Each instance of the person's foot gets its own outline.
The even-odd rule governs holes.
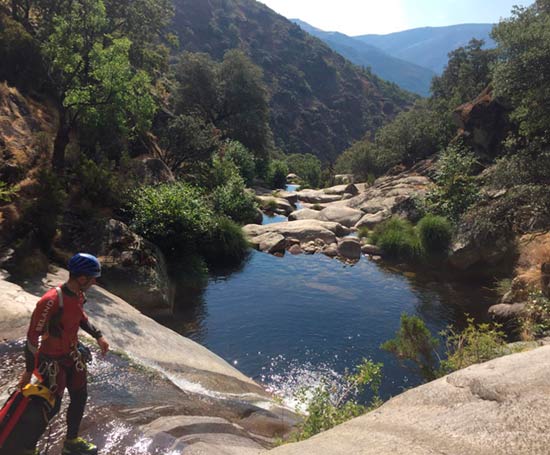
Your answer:
[[[62,452],[62,455],[97,455],[98,451],[97,447],[93,444],[87,441],[80,437],[74,439],[65,441]]]

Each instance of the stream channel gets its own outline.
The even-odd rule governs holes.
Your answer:
[[[384,364],[381,397],[386,399],[422,382],[422,378],[409,368],[400,364],[392,355],[380,349],[380,344],[393,337],[398,329],[402,313],[421,316],[434,335],[450,325],[460,328],[465,327],[468,314],[477,321],[486,321],[487,308],[497,300],[490,288],[491,283],[462,281],[445,274],[389,266],[363,257],[353,267],[320,254],[277,257],[253,250],[240,268],[211,276],[203,293],[193,296],[183,290],[177,293],[175,314],[157,320],[163,324],[203,345],[270,390],[282,395],[288,403],[292,403],[294,394],[302,387],[316,386],[321,379],[339,385],[346,369],[352,369],[365,357]],[[264,217],[264,224],[285,221],[287,217]]]

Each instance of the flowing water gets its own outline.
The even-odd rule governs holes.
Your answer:
[[[212,276],[203,294],[191,298],[183,289],[176,297],[176,314],[160,322],[200,343],[219,355],[247,375],[290,399],[300,387],[314,385],[324,378],[338,382],[346,370],[354,367],[365,357],[384,363],[384,378],[381,392],[384,399],[422,382],[422,378],[396,361],[393,356],[379,349],[380,344],[394,336],[402,313],[417,315],[424,319],[434,335],[451,324],[463,328],[467,313],[478,320],[484,320],[487,308],[496,298],[483,284],[453,281],[449,276],[431,275],[427,272],[393,270],[365,258],[351,266],[321,255],[305,255],[277,257],[253,251],[241,268]]]

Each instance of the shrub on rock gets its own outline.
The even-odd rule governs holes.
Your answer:
[[[446,252],[449,247],[452,237],[452,224],[445,218],[440,216],[428,214],[421,219],[417,226],[418,233],[422,247],[427,253],[432,254],[442,253]]]

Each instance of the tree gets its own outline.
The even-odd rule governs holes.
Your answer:
[[[79,0],[74,2],[61,14],[53,16],[53,30],[43,48],[49,67],[49,73],[56,95],[59,112],[59,125],[54,144],[52,164],[57,171],[62,171],[64,167],[65,148],[68,143],[71,130],[80,122],[95,125],[105,122],[114,122],[123,134],[128,134],[148,128],[153,114],[156,108],[150,93],[150,78],[144,71],[135,71],[129,61],[130,40],[126,38],[113,38],[108,33],[105,5],[102,0]]]
[[[256,66],[241,51],[233,50],[226,53],[221,63],[216,63],[206,54],[195,54],[187,52],[182,55],[176,69],[176,77],[178,85],[175,107],[176,112],[201,116],[205,122],[211,123],[221,130],[223,138],[236,140],[252,151],[257,159],[265,159],[273,146],[272,134],[269,124],[269,114],[268,97],[261,70]]]
[[[496,55],[494,50],[485,50],[481,48],[485,44],[483,40],[472,39],[467,46],[457,48],[448,54],[449,58],[448,62],[441,76],[433,77],[431,89],[433,100],[444,100],[445,109],[452,110],[458,106],[477,97],[490,83],[491,79],[491,74],[490,67],[494,63]]]
[[[289,172],[296,173],[303,182],[303,186],[315,188],[319,187],[321,176],[321,163],[318,158],[311,154],[307,153],[308,154],[291,154],[287,156],[287,161]]]
[[[521,134],[528,137],[544,137],[548,140],[550,129],[550,80],[548,76],[550,72],[550,0],[538,0],[531,6],[526,8],[516,7],[510,19],[500,22],[493,30],[492,36],[498,44],[498,59],[494,67],[493,76],[495,94],[510,101],[513,109],[510,117],[518,123]]]

